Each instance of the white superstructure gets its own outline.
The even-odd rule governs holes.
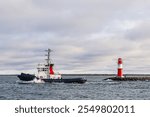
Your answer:
[[[50,52],[53,50],[49,49],[45,51],[48,51],[48,54],[46,55],[47,57],[46,62],[48,63],[44,64],[38,64],[37,71],[38,69],[38,72],[37,77],[41,79],[61,79],[61,74],[59,73],[55,73],[53,69],[54,64],[52,64],[50,57]]]

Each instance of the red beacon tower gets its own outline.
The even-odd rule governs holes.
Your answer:
[[[123,64],[122,58],[118,58],[118,72],[117,77],[124,77],[123,74],[123,68],[122,64]]]

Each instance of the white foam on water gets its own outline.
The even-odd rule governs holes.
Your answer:
[[[40,79],[36,79],[36,78],[32,81],[35,83],[46,83],[42,80]]]
[[[42,80],[40,79],[36,79],[36,78],[30,81],[26,81],[18,80],[16,82],[20,84],[30,84],[37,83],[35,84],[46,83]]]

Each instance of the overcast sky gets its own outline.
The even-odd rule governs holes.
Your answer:
[[[35,73],[36,71],[37,64],[44,62],[45,56],[44,50],[48,48],[53,49],[52,56],[53,61],[55,64],[55,69],[61,73],[116,73],[117,69],[117,61],[118,57],[122,57],[124,61],[124,73],[150,73],[150,0],[0,0],[0,74],[8,74],[25,72],[30,73]]]

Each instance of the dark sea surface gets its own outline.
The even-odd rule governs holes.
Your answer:
[[[119,81],[103,80],[106,78],[110,76],[90,75],[75,76],[73,75],[66,75],[68,76],[63,76],[64,78],[85,77],[88,81],[84,84],[75,84],[55,83],[51,83],[31,84],[20,84],[16,82],[18,80],[17,76],[0,76],[0,100],[150,100],[150,81]]]

